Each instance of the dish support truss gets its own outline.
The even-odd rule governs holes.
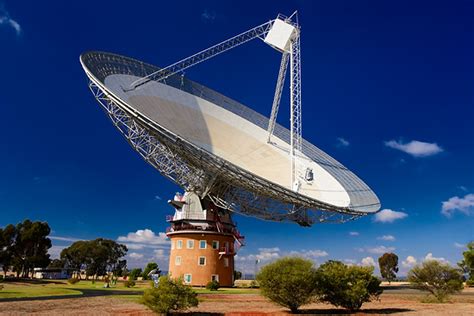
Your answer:
[[[163,175],[186,190],[195,192],[202,197],[207,196],[219,207],[245,215],[273,221],[293,221],[303,226],[310,226],[315,223],[330,222],[346,222],[367,214],[342,209],[320,202],[318,206],[313,199],[307,198],[270,183],[206,152],[138,115],[122,101],[111,94],[105,93],[106,89],[88,74],[90,80],[89,87],[95,97],[115,126],[132,146],[143,158]]]

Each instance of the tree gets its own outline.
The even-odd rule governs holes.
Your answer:
[[[242,272],[240,271],[234,270],[234,281],[237,280],[241,279],[242,277]]]
[[[180,311],[188,309],[188,308],[198,306],[197,293],[189,286],[185,285],[181,279],[171,279],[167,276],[162,276],[159,280],[158,286],[145,290],[142,299],[142,303],[144,304],[154,311],[160,313],[167,313],[171,311]]]
[[[373,276],[373,267],[348,266],[341,262],[337,261],[329,261],[319,267],[317,271],[317,293],[321,301],[330,303],[336,306],[340,306],[353,311],[359,310],[364,302],[368,302],[379,297],[382,292],[379,279]]]
[[[3,271],[5,276],[13,262],[14,250],[15,241],[16,237],[16,228],[13,224],[8,224],[4,229],[0,229],[0,263],[2,266]]]
[[[465,273],[468,273],[469,277],[468,281],[470,282],[474,282],[474,241],[471,241],[471,242],[467,244],[467,250],[463,252],[463,260],[458,263],[458,265],[462,268]]]
[[[312,261],[296,257],[285,257],[263,267],[257,275],[257,279],[259,283],[262,294],[279,305],[289,308],[292,312],[296,312],[300,306],[310,303],[314,298],[316,282],[316,273]]]
[[[386,279],[389,283],[389,285],[391,281],[395,280],[396,276],[396,274],[398,271],[398,257],[396,254],[392,253],[384,253],[378,260],[381,274],[382,278]]]
[[[137,280],[138,277],[142,275],[142,269],[140,268],[135,268],[131,270],[129,276],[130,280]]]
[[[145,280],[149,279],[148,275],[152,270],[157,269],[158,269],[158,264],[154,262],[149,262],[151,263],[148,263],[144,270],[142,274],[143,280]]]
[[[416,288],[428,292],[435,297],[438,302],[443,302],[447,300],[449,296],[462,290],[463,286],[462,274],[456,269],[452,267],[448,264],[442,263],[436,260],[429,260],[424,262],[420,265],[418,265],[408,272],[408,281]]]
[[[125,260],[119,260],[117,265],[115,267],[112,272],[114,276],[118,276],[118,277],[122,276],[126,276],[128,275],[127,266],[127,261]]]
[[[60,258],[64,261],[65,267],[71,269],[75,272],[80,280],[80,272],[81,268],[87,264],[89,260],[89,256],[88,255],[90,247],[90,243],[87,241],[76,241],[72,245],[68,247],[63,249],[60,254]]]
[[[94,276],[95,279],[99,276],[103,276],[110,272],[114,273],[126,266],[126,261],[120,259],[125,256],[127,250],[127,246],[108,239],[99,238],[91,241],[78,241],[74,243],[69,247],[64,249],[61,253],[61,259],[65,261],[66,267],[73,269],[78,273],[84,267],[87,276]]]
[[[45,268],[50,262],[50,256],[48,253],[48,249],[52,247],[51,240],[47,237],[51,231],[47,222],[32,222],[27,219],[16,225],[15,245],[13,247],[13,254],[12,265],[18,276],[21,274],[23,277],[27,277],[31,272],[32,274],[35,267]]]

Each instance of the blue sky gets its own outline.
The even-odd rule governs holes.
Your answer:
[[[169,244],[161,233],[166,229],[165,216],[173,212],[166,202],[178,188],[157,173],[131,149],[105,116],[88,90],[86,77],[79,64],[79,55],[86,50],[103,50],[137,58],[160,66],[164,66],[275,17],[279,13],[290,14],[297,8],[302,29],[303,136],[350,168],[372,187],[388,211],[341,225],[327,224],[306,228],[290,223],[273,223],[240,216],[234,216],[248,243],[237,256],[237,268],[251,272],[258,257],[263,263],[288,254],[300,254],[319,262],[334,258],[357,264],[369,264],[387,250],[399,254],[402,274],[414,263],[430,257],[443,258],[453,263],[459,260],[463,245],[474,238],[474,61],[473,1],[440,2],[332,1],[271,1],[259,3],[242,1],[158,2],[83,1],[77,2],[51,1],[45,2],[16,0],[0,2],[0,105],[2,110],[0,170],[0,227],[26,218],[49,221],[53,231],[53,255],[75,240],[102,237],[120,240],[130,246],[128,261],[132,267],[154,259],[166,268]],[[186,75],[267,115],[270,112],[280,55],[259,41],[255,41],[186,71]],[[277,121],[288,127],[288,106],[283,103]]]

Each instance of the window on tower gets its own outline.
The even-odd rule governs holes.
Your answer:
[[[206,257],[202,256],[200,257],[199,258],[198,264],[201,266],[205,266],[206,264]]]
[[[206,249],[207,247],[206,240],[200,240],[199,243],[199,248],[202,249]]]
[[[224,260],[224,265],[225,267],[229,267],[229,258],[225,257]]]
[[[176,248],[178,249],[182,249],[183,241],[181,240],[177,240]]]
[[[190,284],[192,281],[192,275],[190,274],[184,274],[184,281],[186,284]]]
[[[212,248],[215,249],[219,249],[219,241],[215,241],[215,239],[212,243]]]
[[[212,275],[211,276],[211,281],[215,281],[219,282],[219,275],[218,274],[214,274]]]
[[[175,265],[179,266],[180,264],[181,266],[181,256],[176,256],[175,259]]]
[[[187,249],[193,249],[194,247],[194,240],[187,240]]]

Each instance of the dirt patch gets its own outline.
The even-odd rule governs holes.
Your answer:
[[[143,305],[118,298],[104,297],[92,297],[90,298],[83,298],[37,301],[12,302],[0,303],[0,315],[55,315],[119,315],[136,316],[155,315]]]
[[[88,297],[82,298],[41,301],[7,302],[0,303],[0,315],[127,315],[132,316],[155,315],[143,305],[130,301],[130,299],[114,297]],[[438,304],[426,304],[418,301],[423,295],[407,293],[384,293],[379,301],[364,304],[362,310],[355,315],[378,315],[382,314],[405,315],[474,315],[474,293],[469,291],[453,297],[452,303]],[[285,315],[289,314],[288,310],[277,305],[257,294],[199,294],[200,303],[199,307],[190,310],[188,314],[207,315],[230,315],[234,316],[273,315]],[[348,314],[345,310],[337,308],[331,305],[318,303],[305,306],[300,311],[304,314]]]

